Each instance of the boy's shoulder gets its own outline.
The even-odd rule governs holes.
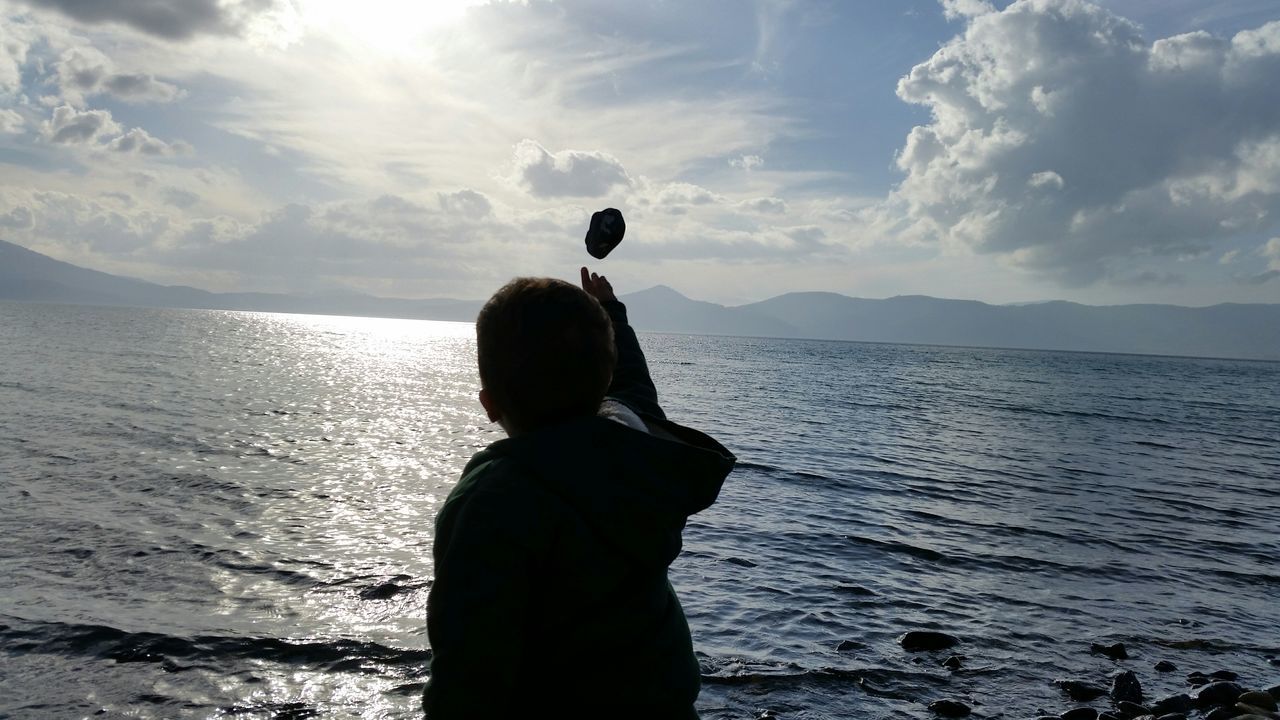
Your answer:
[[[446,503],[461,501],[477,494],[486,494],[498,491],[528,491],[529,479],[529,472],[521,463],[501,451],[500,444],[506,441],[499,441],[475,454],[465,467],[458,482],[450,493]]]

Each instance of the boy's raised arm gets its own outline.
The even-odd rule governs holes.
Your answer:
[[[659,405],[656,389],[650,375],[644,355],[634,331],[627,321],[625,304],[618,301],[611,285],[605,277],[591,272],[585,267],[581,267],[582,288],[599,300],[612,321],[617,353],[617,363],[606,396],[621,401],[634,411],[662,419],[666,419],[665,413]]]

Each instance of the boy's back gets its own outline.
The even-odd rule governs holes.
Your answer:
[[[735,460],[713,439],[665,420],[625,310],[609,292],[603,304],[612,322],[618,356],[608,394],[642,417],[645,431],[593,414],[572,417],[495,442],[473,458],[437,518],[435,549],[436,578],[429,598],[428,627],[433,653],[431,679],[423,700],[429,718],[510,717],[537,708],[564,717],[697,717],[692,707],[699,688],[699,667],[692,650],[687,623],[665,573],[681,549],[680,533],[688,516],[711,505]]]

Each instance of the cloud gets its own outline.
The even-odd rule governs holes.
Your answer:
[[[73,194],[50,191],[31,192],[24,197],[13,197],[12,189],[0,196],[0,208],[12,206],[8,214],[0,216],[0,224],[46,243],[69,248],[90,247],[96,252],[118,255],[127,255],[154,247],[170,231],[172,220],[168,215],[141,208],[123,211],[97,201]]]
[[[182,209],[187,209],[193,207],[199,202],[200,198],[197,194],[178,188],[169,188],[162,192],[163,201],[167,204]]]
[[[706,205],[718,202],[717,196],[706,188],[689,183],[677,182],[665,185],[657,194],[655,201],[659,206],[669,207],[673,206]]]
[[[11,109],[0,109],[0,133],[5,134],[14,134],[22,132],[25,126],[25,121],[22,115]]]
[[[950,20],[975,17],[993,12],[995,8],[986,0],[941,0],[945,17]]]
[[[749,171],[763,166],[764,162],[762,157],[758,155],[743,155],[729,160],[729,165],[738,168]]]
[[[1280,208],[1280,82],[1280,21],[1224,39],[1200,31],[1147,43],[1136,26],[1097,6],[1077,0],[1017,0],[1002,11],[982,10],[983,3],[946,2],[947,14],[966,18],[966,29],[898,82],[899,98],[929,108],[932,120],[911,130],[895,161],[905,178],[871,214],[874,229],[908,241],[954,244],[995,255],[1069,285],[1086,285],[1108,277],[1122,279],[1149,258],[1203,253],[1218,241],[1274,227]]]
[[[31,6],[52,9],[79,21],[90,24],[114,23],[128,26],[144,33],[168,40],[184,40],[201,34],[230,35],[243,33],[252,17],[277,8],[278,0],[21,0]]]
[[[492,212],[492,204],[486,196],[469,188],[452,193],[440,193],[438,197],[440,207],[447,212],[465,217],[482,218],[489,216]]]
[[[187,153],[191,149],[189,145],[180,141],[169,143],[153,137],[146,131],[140,128],[133,128],[108,143],[107,147],[114,151],[122,153],[133,153],[150,156],[168,156]]]
[[[78,110],[68,105],[64,105],[55,109],[51,118],[41,124],[42,133],[46,140],[54,144],[77,145],[106,149],[120,153],[150,156],[167,156],[190,152],[190,146],[184,142],[178,141],[171,143],[155,138],[142,128],[133,128],[126,131],[112,117],[111,112],[104,110]]]
[[[114,71],[112,62],[104,55],[93,48],[83,47],[67,51],[55,66],[63,96],[69,102],[76,105],[83,105],[85,96],[107,93],[128,102],[169,102],[181,97],[185,94],[174,85],[159,80],[149,73],[119,73]]]
[[[515,146],[514,159],[516,177],[531,194],[538,197],[601,197],[620,185],[629,185],[631,181],[626,171],[617,159],[603,152],[566,150],[553,154],[531,139],[524,139]]]
[[[79,111],[66,104],[55,109],[51,119],[42,123],[42,132],[48,141],[57,144],[94,144],[103,138],[121,133],[121,126],[113,120],[110,112],[105,110],[95,110]]]
[[[33,214],[29,208],[25,206],[17,206],[8,212],[0,216],[0,228],[11,230],[26,230],[31,229],[34,225],[34,218]]]
[[[1238,278],[1249,284],[1258,285],[1280,277],[1280,236],[1271,239],[1258,248],[1256,253],[1267,261],[1267,269],[1259,273]]]
[[[20,90],[22,81],[22,69],[26,61],[30,46],[29,26],[6,17],[0,24],[0,95],[15,93]]]
[[[779,215],[788,213],[788,205],[783,199],[775,197],[761,197],[739,202],[739,207],[754,213]]]

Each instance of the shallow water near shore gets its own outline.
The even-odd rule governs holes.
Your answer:
[[[703,718],[927,717],[931,699],[963,699],[982,717],[1024,718],[1073,706],[1051,682],[1064,677],[1102,682],[1117,669],[1135,669],[1150,697],[1185,688],[1185,672],[1231,669],[1252,686],[1280,683],[1280,669],[1266,657],[1280,652],[1280,363],[691,336],[641,335],[669,416],[717,437],[741,459],[715,507],[691,520],[672,577],[690,621],[704,670]],[[225,717],[246,718],[415,717],[429,653],[424,622],[433,518],[469,456],[500,436],[475,403],[474,344],[469,324],[224,312],[0,304],[0,717]],[[953,672],[939,666],[948,653],[905,653],[895,638],[911,629],[938,629],[960,637],[964,668]],[[1124,642],[1132,659],[1118,662],[1088,652],[1092,642]],[[1157,660],[1172,660],[1179,672],[1156,673]]]

